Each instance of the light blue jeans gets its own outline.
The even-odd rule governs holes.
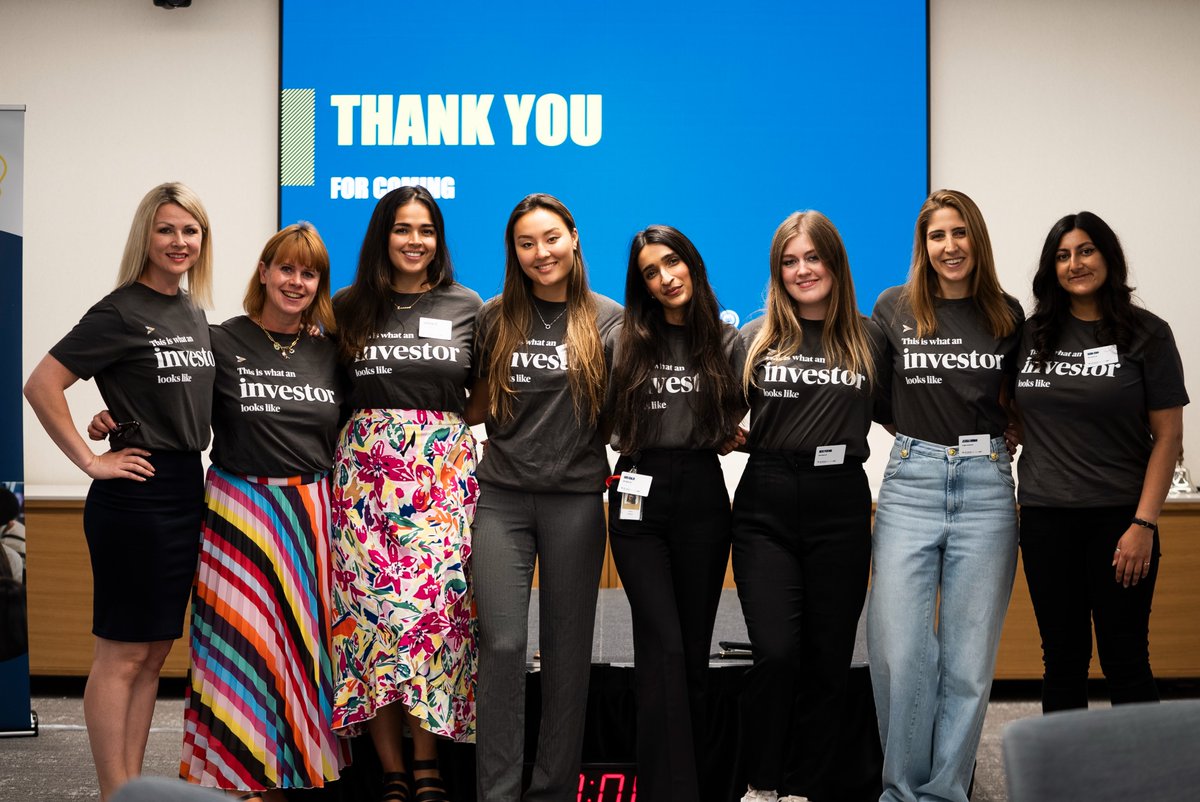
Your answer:
[[[1017,555],[1017,525],[1011,462],[1002,438],[993,438],[989,455],[965,457],[949,447],[897,435],[880,490],[873,534],[873,568],[867,626],[871,675],[884,755],[882,802],[966,801],[993,676],[996,651],[1012,587]]]

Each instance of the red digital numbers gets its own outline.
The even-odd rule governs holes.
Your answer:
[[[580,774],[577,802],[636,802],[636,777],[631,778],[622,773],[605,773],[597,777],[584,772]],[[626,783],[630,784],[629,795],[625,795]]]

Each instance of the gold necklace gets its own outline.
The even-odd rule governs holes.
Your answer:
[[[304,327],[302,323],[296,334],[296,336],[290,344],[285,346],[278,341],[273,336],[260,321],[255,320],[256,323],[272,343],[273,347],[280,355],[284,360],[289,359],[292,354],[294,354],[296,345],[303,334]]]
[[[393,305],[397,311],[404,311],[411,310],[429,290],[425,290],[418,294],[416,298],[409,304],[405,306],[401,306],[393,301]],[[401,292],[396,294],[402,294]]]

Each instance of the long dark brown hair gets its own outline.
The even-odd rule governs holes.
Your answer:
[[[429,289],[453,283],[453,267],[445,235],[444,219],[436,202],[427,189],[419,186],[403,186],[389,192],[376,204],[364,235],[354,281],[338,300],[339,353],[345,362],[352,361],[362,349],[370,336],[380,331],[393,310],[392,283],[394,269],[389,252],[389,242],[398,209],[412,202],[418,202],[428,209],[436,234],[436,251],[427,268],[426,283]]]
[[[1107,271],[1106,282],[1097,290],[1096,297],[1101,316],[1097,324],[1097,334],[1102,342],[1114,342],[1122,352],[1127,349],[1138,324],[1132,297],[1133,289],[1128,282],[1128,267],[1119,238],[1107,223],[1097,215],[1086,210],[1060,218],[1052,227],[1045,240],[1032,286],[1036,307],[1027,324],[1031,327],[1035,367],[1042,368],[1057,345],[1062,329],[1070,314],[1070,298],[1059,282],[1057,272],[1057,254],[1062,238],[1068,233],[1077,229],[1085,233],[1103,257]]]
[[[705,264],[694,244],[681,232],[671,226],[655,225],[637,233],[631,243],[626,277],[624,323],[620,340],[620,359],[613,370],[615,432],[618,450],[628,452],[640,449],[648,442],[659,419],[644,412],[652,397],[650,376],[655,364],[669,361],[668,326],[661,303],[649,293],[639,265],[639,255],[646,245],[660,244],[670,249],[687,265],[692,285],[692,296],[684,311],[683,332],[688,353],[698,373],[700,391],[688,395],[700,432],[700,447],[710,448],[721,444],[733,434],[744,409],[744,398],[736,375],[723,346],[723,326],[719,318],[719,304],[708,280]]]

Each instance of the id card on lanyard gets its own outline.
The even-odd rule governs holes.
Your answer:
[[[622,520],[642,520],[642,501],[649,494],[652,476],[644,474],[638,474],[635,467],[622,473],[617,489],[621,499],[618,517]]]

